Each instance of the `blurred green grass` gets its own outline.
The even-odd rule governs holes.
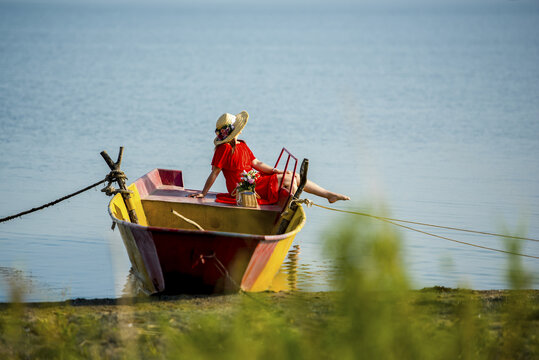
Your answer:
[[[93,301],[76,300],[61,303],[23,304],[15,288],[12,303],[0,305],[0,359],[74,359],[79,358],[102,359],[160,359],[164,358],[215,359],[358,359],[532,359],[538,357],[539,309],[539,290],[525,290],[530,276],[523,273],[518,257],[510,258],[508,276],[512,290],[478,291],[438,287],[412,291],[401,257],[399,234],[386,224],[354,218],[346,220],[327,235],[326,254],[336,262],[338,270],[333,281],[337,291],[318,293],[303,292],[246,294],[200,297],[173,296],[166,297]],[[506,247],[518,250],[518,243],[509,242]]]

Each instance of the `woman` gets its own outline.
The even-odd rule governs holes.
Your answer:
[[[216,147],[212,162],[212,170],[206,181],[202,192],[190,195],[190,197],[202,198],[207,194],[221,171],[225,177],[227,189],[230,194],[234,191],[241,178],[241,173],[253,169],[258,170],[260,175],[257,179],[255,190],[259,196],[270,204],[277,202],[279,194],[279,184],[284,176],[283,186],[294,193],[299,182],[299,174],[296,175],[292,189],[290,189],[292,177],[290,172],[285,173],[256,159],[244,141],[237,139],[247,123],[249,115],[245,110],[235,116],[228,113],[223,114],[217,121],[215,132],[217,136],[214,141]],[[331,203],[340,200],[349,200],[348,196],[328,191],[308,179],[303,190],[309,193],[326,198]]]

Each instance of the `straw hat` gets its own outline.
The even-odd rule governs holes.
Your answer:
[[[215,132],[217,136],[214,140],[214,144],[218,145],[229,142],[233,138],[244,128],[247,123],[249,115],[246,111],[243,111],[238,114],[234,115],[227,113],[220,116],[216,123],[216,128]]]

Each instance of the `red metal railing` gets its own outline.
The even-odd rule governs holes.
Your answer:
[[[274,166],[276,169],[285,151],[288,154],[282,178],[281,179],[278,192],[280,194],[281,190],[283,187],[284,182],[286,173],[287,173],[289,163],[291,158],[295,161],[289,192],[289,196],[284,206],[283,210],[283,212],[286,207],[289,201],[292,196],[292,191],[294,184],[295,180],[295,176],[297,168],[298,161],[296,157],[291,154],[285,147],[283,147],[279,156]]]

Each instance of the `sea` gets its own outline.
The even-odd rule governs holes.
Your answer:
[[[298,158],[310,160],[309,178],[324,187],[351,196],[351,201],[329,205],[325,199],[303,194],[313,202],[336,209],[487,232],[513,234],[539,240],[539,1],[452,1],[230,1],[25,1],[0,1],[0,218],[50,202],[102,179],[109,171],[99,152],[105,150],[115,159],[120,146],[125,147],[122,167],[131,182],[154,168],[181,169],[187,188],[201,189],[210,171],[215,123],[220,114],[248,111],[251,116],[242,136],[257,158],[273,166],[283,146]],[[22,287],[24,301],[54,301],[77,298],[115,298],[128,295],[130,265],[118,231],[112,231],[107,206],[109,199],[98,187],[59,204],[0,225],[0,303],[12,300],[14,289]],[[400,228],[402,255],[411,286],[416,289],[435,286],[492,289],[509,289],[508,273],[509,255]],[[299,291],[332,291],[333,262],[327,257],[325,244],[334,232],[359,217],[312,206],[306,209],[307,223],[297,237],[282,272],[293,271]],[[528,287],[539,289],[539,242],[519,239],[518,248],[521,270],[531,278]],[[407,225],[451,239],[506,251],[508,245],[499,237]],[[225,192],[225,182],[221,176],[211,190]]]

